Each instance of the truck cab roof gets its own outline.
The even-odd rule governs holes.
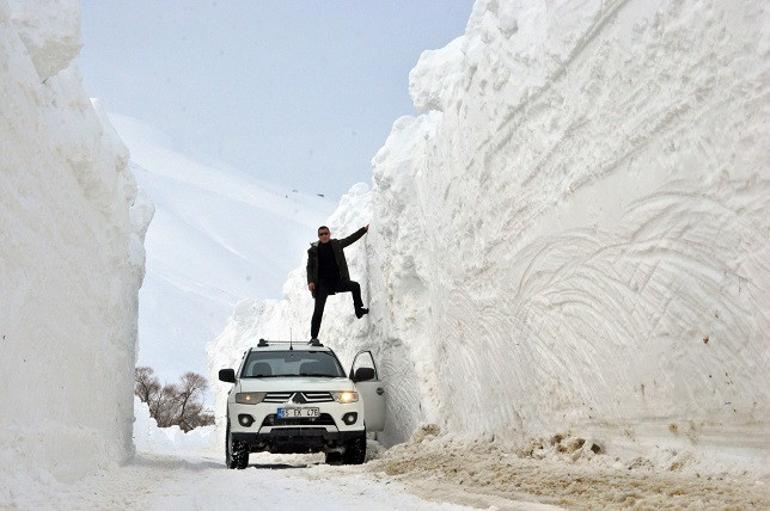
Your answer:
[[[248,351],[285,351],[289,350],[318,351],[331,351],[331,349],[318,342],[300,342],[280,340],[273,340],[259,339],[258,343],[255,347],[251,347]]]

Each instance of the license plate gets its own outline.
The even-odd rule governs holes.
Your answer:
[[[311,418],[320,416],[320,412],[318,407],[286,407],[286,408],[277,408],[277,418],[280,419],[303,418]]]

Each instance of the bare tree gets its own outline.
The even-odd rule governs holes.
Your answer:
[[[208,386],[206,378],[199,374],[191,372],[186,373],[181,377],[178,384],[168,384],[161,386],[151,367],[137,367],[135,374],[135,394],[144,402],[148,404],[150,414],[156,421],[159,427],[166,427],[177,425],[186,432],[196,427],[213,424],[214,420],[213,414],[205,410],[202,402],[203,394]]]
[[[193,428],[189,424],[193,416],[202,410],[195,410],[199,404],[198,398],[202,397],[203,393],[207,387],[207,381],[203,376],[192,372],[186,372],[180,379],[180,383],[177,390],[176,400],[178,405],[178,413],[176,421],[184,431],[188,431]]]
[[[197,402],[192,404],[188,404],[189,413],[186,415],[184,424],[180,423],[180,427],[186,431],[188,431],[197,427],[210,425],[214,424],[214,415],[204,409],[202,403]]]
[[[177,397],[178,391],[176,385],[172,384],[166,384],[158,393],[154,403],[150,404],[150,410],[151,414],[156,420],[159,427],[168,427],[174,425],[174,420],[178,406]]]
[[[158,380],[154,375],[154,370],[149,367],[137,367],[135,371],[135,393],[143,402],[147,403],[151,402],[151,399],[157,394],[160,389],[160,384]]]

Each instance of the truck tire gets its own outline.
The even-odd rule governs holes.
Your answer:
[[[348,441],[345,447],[345,451],[343,455],[343,464],[362,464],[365,462],[366,454],[366,434],[364,431],[362,434]]]
[[[336,451],[330,452],[325,452],[325,464],[338,464],[342,461],[343,457],[341,453]]]
[[[235,445],[232,439],[229,420],[226,427],[225,454],[225,458],[227,469],[245,469],[248,465],[249,453],[240,446]]]

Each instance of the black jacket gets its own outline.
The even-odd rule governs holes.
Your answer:
[[[330,241],[335,260],[336,261],[341,281],[346,281],[350,280],[349,271],[343,249],[358,240],[367,232],[366,227],[363,227],[351,235],[340,240],[336,239],[331,239]],[[319,242],[313,242],[308,252],[307,269],[307,282],[318,284],[319,265],[318,258],[318,246]]]

